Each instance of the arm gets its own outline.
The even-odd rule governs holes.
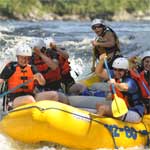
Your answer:
[[[115,87],[120,91],[128,91],[129,87],[128,88],[128,83],[118,83],[113,79],[112,79],[107,82],[110,84],[114,84]]]
[[[33,79],[39,81],[37,82],[41,85],[45,85],[46,83],[45,79],[41,73],[39,73],[35,65],[31,65],[31,68],[34,75],[33,74]]]
[[[65,58],[63,59],[68,59],[69,57],[68,53],[64,50],[62,50],[62,49],[57,47],[55,43],[55,42],[51,43],[50,42],[50,47],[52,50],[56,50],[58,53],[58,54],[63,55],[61,56]]]
[[[58,67],[58,63],[56,59],[56,61],[54,60],[50,57],[48,57],[38,49],[34,49],[34,51],[36,54],[37,55],[42,58],[43,61],[53,70],[54,70]]]
[[[34,80],[37,80],[40,85],[45,85],[46,82],[42,74],[41,73],[38,73],[34,74],[34,78],[33,76]]]
[[[49,57],[48,57],[42,53],[39,55],[46,64],[53,70],[55,70],[58,66],[58,61],[56,59],[52,59]]]
[[[99,59],[99,63],[97,64],[96,69],[95,71],[97,75],[104,79],[108,80],[109,79],[107,73],[106,69],[104,69],[103,65],[104,67],[104,60],[106,56],[105,52],[104,54],[100,55]]]
[[[68,59],[69,57],[68,53],[64,50],[62,50],[62,49],[57,47],[56,50],[63,58],[64,56],[64,59]]]

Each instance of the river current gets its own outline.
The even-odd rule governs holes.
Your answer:
[[[76,80],[86,77],[90,72],[90,68],[92,61],[92,50],[91,41],[95,36],[91,29],[91,22],[85,21],[86,22],[74,21],[44,21],[36,22],[20,21],[9,20],[5,21],[0,21],[0,46],[1,44],[0,51],[0,71],[7,62],[11,60],[15,60],[15,52],[14,48],[17,43],[25,41],[26,43],[32,39],[36,38],[53,37],[57,43],[60,47],[64,47],[68,52],[70,56],[70,61],[72,69],[72,74]],[[121,45],[121,51],[126,57],[130,57],[136,55],[140,55],[144,51],[150,50],[150,21],[122,22],[108,22],[104,22],[113,29],[117,34],[119,38]],[[6,135],[0,134],[0,149],[7,150],[69,150],[67,148],[60,146],[47,143],[43,143],[31,145],[22,143],[15,141]],[[141,147],[130,148],[133,149],[139,150],[144,149]],[[75,71],[77,72],[78,76],[76,75]]]

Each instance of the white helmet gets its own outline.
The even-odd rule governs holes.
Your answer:
[[[150,51],[145,51],[141,56],[141,60],[143,60],[147,57],[150,57]]]
[[[26,45],[25,44],[18,46],[16,49],[16,56],[19,56],[17,55],[22,56],[32,56],[32,50],[29,45]]]
[[[45,38],[44,41],[46,45],[46,48],[49,48],[50,43],[55,43],[55,40],[51,37],[47,38]]]
[[[112,67],[115,68],[127,70],[129,69],[129,64],[128,59],[121,57],[117,58],[113,61]]]
[[[92,22],[91,27],[95,25],[96,25],[100,24],[105,25],[103,20],[101,19],[94,19]]]
[[[41,48],[46,47],[46,45],[44,41],[45,40],[39,39],[35,39],[31,41],[30,46],[32,49],[36,47],[39,49],[43,49]]]

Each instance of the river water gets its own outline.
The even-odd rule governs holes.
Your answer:
[[[14,48],[16,44],[23,41],[27,42],[34,38],[53,37],[56,41],[59,46],[66,48],[70,56],[70,60],[72,69],[72,74],[76,80],[82,78],[86,76],[91,72],[90,68],[92,60],[92,50],[91,41],[95,36],[90,27],[90,22],[84,21],[86,22],[74,21],[46,21],[34,22],[20,21],[9,20],[5,21],[0,21],[0,70],[2,69],[5,63],[11,60],[15,60],[15,52]],[[117,34],[120,40],[122,53],[127,57],[130,57],[136,55],[140,55],[144,51],[150,50],[150,42],[149,38],[150,34],[150,21],[126,22],[108,22],[104,22],[113,29]],[[67,148],[60,146],[47,143],[43,143],[32,145],[21,143],[10,138],[5,135],[0,134],[0,149],[7,150],[60,150],[69,150]],[[143,147],[130,148],[138,150],[144,149]],[[75,70],[79,75],[78,77],[75,72]]]

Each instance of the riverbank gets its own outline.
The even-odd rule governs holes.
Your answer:
[[[114,14],[114,16],[112,18],[113,21],[132,21],[141,20],[145,21],[150,20],[150,13],[144,13],[140,11],[135,13],[133,13],[131,14],[126,11],[121,11],[121,12]]]

